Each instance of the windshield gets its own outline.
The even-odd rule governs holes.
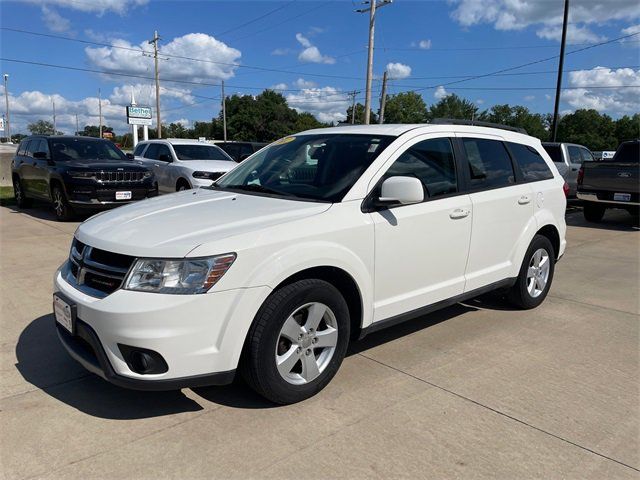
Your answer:
[[[212,186],[218,188],[330,202],[340,201],[375,158],[396,138],[389,136],[350,134],[323,134],[286,137],[265,148],[243,163]]]
[[[69,161],[80,160],[84,161],[97,160],[111,160],[128,161],[127,157],[116,147],[110,141],[104,140],[87,140],[79,138],[56,138],[50,140],[51,150],[51,156],[54,161]]]
[[[217,147],[208,145],[175,145],[174,143],[173,147],[178,159],[183,161],[194,160],[215,160],[234,161],[225,154],[222,150]]]

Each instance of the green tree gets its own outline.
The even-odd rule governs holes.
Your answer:
[[[427,121],[428,117],[428,113],[426,105],[421,95],[415,92],[404,92],[394,95],[387,96],[384,115],[384,123],[388,123],[392,124],[423,123]]]
[[[611,117],[605,114],[601,114],[597,111],[593,109],[582,109],[562,117],[558,125],[558,131],[557,140],[567,142],[575,143],[583,145],[594,151],[607,150],[616,150],[618,143],[616,135],[614,122]]]
[[[528,108],[523,106],[512,106],[505,104],[503,105],[494,105],[490,110],[482,112],[478,117],[479,120],[506,125],[514,127],[523,128],[531,135],[536,137],[544,141],[548,139],[549,134],[548,129],[548,118],[544,115],[530,112]]]
[[[626,115],[615,121],[615,135],[618,144],[624,141],[626,141],[640,138],[640,114],[638,113],[630,117]]]
[[[167,126],[163,125],[163,135],[167,138],[190,138],[189,131],[180,123],[171,123]]]
[[[455,94],[449,94],[441,99],[435,104],[431,105],[429,112],[429,119],[444,118],[471,120],[478,117],[478,107],[472,102],[466,99],[460,97]]]
[[[99,126],[93,125],[86,125],[83,129],[78,135],[98,138],[100,135],[100,131]],[[113,133],[113,128],[105,125],[103,125],[102,129],[103,133],[110,132],[108,133]]]
[[[362,124],[364,120],[364,115],[365,109],[363,104],[357,102],[355,109],[355,124]],[[346,117],[345,123],[352,123],[352,105],[347,108],[346,114],[347,118]],[[377,115],[372,111],[370,111],[370,123],[377,123]]]
[[[40,120],[29,124],[27,127],[31,134],[38,135],[53,135],[54,133],[54,127],[52,123],[48,121],[44,120]],[[58,131],[54,134],[61,135],[63,132]]]

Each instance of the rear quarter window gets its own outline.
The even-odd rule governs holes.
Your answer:
[[[515,177],[512,162],[504,144],[500,141],[487,139],[473,138],[463,138],[463,143],[467,159],[471,186],[474,189],[489,189],[509,186],[515,184]]]
[[[534,147],[521,144],[508,142],[507,145],[522,173],[525,181],[536,181],[545,180],[553,178],[553,174],[544,159]]]

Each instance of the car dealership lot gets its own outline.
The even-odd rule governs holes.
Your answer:
[[[639,318],[639,233],[626,212],[608,212],[602,225],[585,224],[578,209],[568,215],[567,253],[558,265],[552,291],[543,306],[529,312],[514,311],[492,298],[468,302],[372,335],[355,345],[332,383],[316,397],[296,405],[274,408],[244,386],[214,387],[176,392],[136,392],[119,389],[84,371],[63,350],[56,337],[51,312],[51,280],[54,270],[65,260],[76,223],[58,223],[41,207],[21,214],[10,208],[0,207],[0,320],[2,351],[0,406],[1,469],[3,477],[107,478],[212,477],[224,478],[371,477],[637,478],[640,467]]]

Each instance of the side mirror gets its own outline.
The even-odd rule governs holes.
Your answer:
[[[134,157],[133,153],[126,153],[126,156],[127,158],[132,160],[135,159],[135,155]]]
[[[48,155],[46,152],[43,151],[33,152],[33,158],[38,159],[47,159]]]
[[[401,176],[395,176],[386,179],[382,184],[381,189],[381,194],[376,203],[381,206],[384,205],[406,205],[424,202],[424,189],[421,181],[415,177]]]

